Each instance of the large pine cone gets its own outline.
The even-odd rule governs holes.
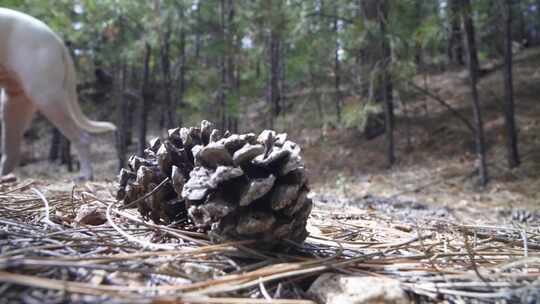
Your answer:
[[[222,137],[209,121],[202,121],[200,128],[179,128],[169,130],[167,138],[162,141],[157,138],[151,141],[144,158],[132,156],[129,161],[129,170],[124,169],[120,172],[118,198],[126,205],[136,205],[143,216],[151,218],[155,223],[189,222],[198,228],[208,232],[213,240],[238,239],[253,239],[261,241],[266,245],[283,244],[283,239],[301,243],[307,236],[306,225],[312,206],[312,201],[307,196],[309,190],[303,161],[300,155],[300,147],[292,141],[287,140],[287,135],[265,130],[258,136],[252,133],[239,135],[226,132]]]

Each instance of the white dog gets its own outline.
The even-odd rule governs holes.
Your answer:
[[[81,178],[92,179],[93,175],[90,159],[90,137],[88,133],[98,133],[117,130],[112,123],[89,120],[83,113],[78,103],[76,88],[76,76],[72,59],[62,41],[50,28],[40,21],[30,16],[10,9],[0,8],[0,85],[3,123],[2,132],[2,145],[1,174],[5,175],[13,171],[19,162],[20,146],[24,131],[28,128],[36,110],[41,111],[74,145],[78,153],[81,166]]]

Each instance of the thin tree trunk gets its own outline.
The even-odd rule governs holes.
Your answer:
[[[180,60],[181,62],[179,80],[179,91],[178,102],[180,107],[183,107],[184,103],[184,98],[186,87],[186,81],[185,77],[186,73],[186,34],[183,28],[180,33]],[[178,114],[176,118],[179,126],[183,125],[183,119],[182,114]]]
[[[148,106],[150,97],[149,86],[149,65],[151,54],[151,48],[150,44],[146,41],[145,48],[143,79],[143,82],[141,92],[142,97],[141,101],[141,105],[139,109],[139,122],[138,145],[138,155],[143,157],[146,146],[147,120],[148,114]]]
[[[505,0],[504,5],[503,12],[505,16],[505,45],[504,60],[505,64],[503,70],[505,95],[504,110],[505,122],[507,134],[506,135],[507,157],[508,165],[511,169],[520,165],[520,159],[518,149],[518,142],[515,123],[513,92],[512,57],[512,0]]]
[[[475,139],[476,151],[478,159],[478,167],[480,178],[480,182],[483,187],[488,183],[488,174],[486,162],[486,152],[482,117],[478,93],[477,89],[478,73],[479,66],[475,38],[474,27],[472,17],[472,8],[469,0],[461,0],[461,5],[465,31],[467,44],[468,58],[468,63],[470,78],[475,129]]]
[[[415,39],[414,46],[414,53],[415,63],[420,70],[422,69],[422,61],[423,63],[422,56],[423,50],[420,41],[417,39]],[[414,5],[416,12],[416,22],[415,27],[420,28],[423,19],[422,4],[425,1],[419,0],[415,0]]]
[[[333,21],[333,25],[335,37],[335,41],[334,64],[334,73],[335,95],[335,101],[337,121],[339,123],[341,123],[342,116],[341,111],[342,113],[342,105],[341,94],[340,90],[341,76],[339,56],[340,45],[339,40],[338,15],[338,4],[334,2],[334,13],[335,17]]]
[[[130,127],[127,125],[128,119],[128,108],[127,99],[121,93],[122,80],[124,76],[122,73],[121,65],[117,65],[114,67],[115,71],[115,76],[113,82],[113,99],[118,103],[117,114],[117,119],[119,122],[119,128],[117,132],[117,146],[118,166],[119,170],[125,167],[126,163],[126,158],[127,150],[126,143],[127,129]]]
[[[324,113],[322,104],[320,96],[321,95],[317,93],[317,84],[316,77],[314,69],[314,63],[310,61],[309,65],[309,69],[311,88],[311,92],[310,96],[312,100],[315,100],[317,109],[318,116],[318,120],[320,123],[321,129],[324,125]]]
[[[227,81],[227,63],[228,43],[226,25],[226,5],[225,0],[220,0],[220,39],[223,46],[223,50],[221,54],[219,65],[220,74],[221,78],[221,82],[218,93],[217,98],[218,98],[217,102],[219,106],[220,110],[219,115],[220,127],[223,131],[227,129],[227,95],[228,86]]]
[[[125,93],[126,93],[128,85],[129,78],[128,67],[125,61],[122,66],[122,84],[120,93],[122,98],[126,98],[126,107],[128,110],[126,114],[126,125],[131,126],[133,125],[134,111],[132,110],[132,106],[134,103],[131,96],[127,97]],[[133,138],[133,131],[131,127],[126,130],[125,142],[127,148],[132,144]]]
[[[200,29],[202,24],[201,19],[201,5],[202,5],[201,1],[198,1],[196,5],[196,13],[195,11],[196,17],[196,22],[197,26],[195,30],[195,58],[197,61],[200,57],[201,42],[202,40],[201,38],[202,34]]]
[[[385,115],[385,128],[387,147],[387,161],[390,168],[395,162],[394,126],[394,109],[392,91],[393,89],[391,77],[389,72],[389,68],[391,61],[391,47],[386,36],[386,27],[388,7],[388,1],[384,0],[381,0],[379,4],[379,11],[378,15],[381,34],[382,48],[383,53],[382,56],[382,91]]]
[[[227,53],[228,60],[227,61],[227,83],[229,90],[229,94],[234,96],[237,91],[239,87],[239,83],[237,80],[235,73],[237,66],[235,60],[235,54],[238,53],[235,42],[236,27],[234,22],[235,22],[236,9],[234,0],[228,0],[227,25],[227,45],[229,49]],[[234,132],[238,124],[237,113],[229,113],[228,125],[228,129]]]
[[[186,31],[183,25],[180,30],[179,39],[179,62],[180,66],[178,78],[179,83],[178,86],[178,94],[177,101],[174,105],[182,108],[184,104],[184,98],[186,87],[186,81],[185,77],[186,73],[186,64],[187,60],[186,56]],[[185,18],[185,10],[183,5],[179,4],[177,8],[180,16],[184,20]],[[182,126],[183,122],[183,115],[180,113],[176,115],[177,126]]]
[[[162,37],[161,58],[161,62],[163,79],[165,103],[165,127],[170,129],[176,127],[175,115],[176,109],[175,103],[173,102],[171,94],[171,85],[170,62],[170,46],[171,26],[171,22],[166,22],[166,28],[164,33]]]
[[[270,89],[269,95],[271,106],[272,111],[271,116],[271,126],[273,129],[273,123],[275,118],[280,114],[281,110],[280,100],[281,98],[279,88],[279,80],[280,72],[279,74],[280,48],[280,39],[276,29],[271,29],[270,38],[270,59],[269,66],[270,64],[269,91]]]
[[[449,39],[448,44],[448,55],[451,63],[462,66],[464,65],[464,61],[463,56],[464,53],[463,38],[461,26],[461,14],[460,12],[463,8],[460,2],[461,0],[448,0],[448,12],[450,27]]]

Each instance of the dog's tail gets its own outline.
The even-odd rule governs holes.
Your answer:
[[[67,106],[70,115],[76,124],[82,129],[90,133],[102,133],[116,130],[116,126],[110,122],[90,120],[82,111],[79,104],[76,88],[76,74],[73,61],[66,46],[62,42],[63,52],[63,60],[65,68],[64,82],[63,84],[64,88],[68,95]]]

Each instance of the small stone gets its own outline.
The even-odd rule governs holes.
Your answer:
[[[87,204],[83,205],[77,210],[75,219],[75,223],[80,226],[85,225],[97,226],[106,223],[107,221],[105,209],[102,205],[95,204]]]
[[[248,186],[246,192],[242,196],[239,203],[240,206],[247,206],[252,202],[260,198],[269,192],[272,188],[276,179],[272,174],[266,178],[261,178],[252,180]]]
[[[235,152],[233,156],[233,161],[234,165],[239,166],[244,164],[254,159],[255,157],[264,153],[264,146],[259,144],[255,145],[252,145],[248,143],[246,143],[243,147]]]
[[[325,273],[318,277],[308,290],[308,294],[313,295],[316,300],[321,303],[334,304],[378,304],[382,303],[397,304],[407,304],[412,303],[405,292],[400,286],[399,281],[395,280],[377,277],[359,276],[351,276],[329,273]]]

